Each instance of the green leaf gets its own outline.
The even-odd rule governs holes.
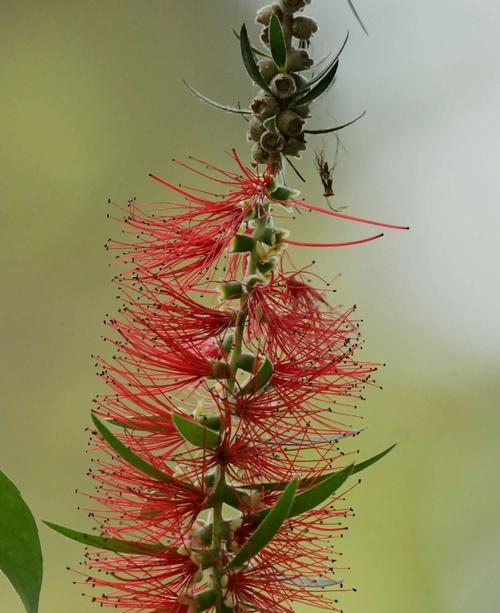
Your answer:
[[[385,450],[368,459],[360,463],[355,465],[354,468],[353,474],[356,474],[362,471],[371,466],[380,460],[393,450],[397,446],[397,442]]]
[[[229,106],[216,102],[205,96],[198,91],[187,82],[184,79],[183,82],[190,91],[201,100],[205,102],[214,107],[224,111],[237,114],[250,115],[252,110],[248,109],[242,109]]]
[[[196,611],[202,612],[214,606],[217,600],[217,593],[213,590],[207,590],[202,592],[195,597],[196,607]]]
[[[354,465],[352,465],[320,481],[316,484],[295,496],[289,513],[289,517],[293,517],[313,509],[328,499],[334,492],[338,490],[349,477],[353,473]]]
[[[272,91],[269,86],[264,80],[256,63],[255,60],[245,24],[241,26],[240,39],[241,54],[246,69],[253,81],[264,90],[273,95]]]
[[[270,59],[272,59],[270,55],[264,52],[253,46],[251,48],[252,50],[256,55]],[[238,40],[241,38],[239,33],[233,28],[233,30],[232,28],[233,33]]]
[[[250,381],[245,385],[241,391],[243,395],[244,394],[254,393],[268,383],[273,374],[274,370],[273,366],[270,360],[266,357],[262,365],[256,375],[250,379]]]
[[[204,448],[214,449],[219,445],[220,439],[219,434],[214,431],[199,424],[178,414],[174,414],[172,418],[173,422],[177,429],[184,439],[197,447]]]
[[[115,452],[133,466],[145,474],[159,481],[174,483],[190,489],[196,489],[191,484],[187,484],[179,481],[167,473],[159,470],[136,454],[128,447],[115,437],[109,429],[92,413],[92,420],[99,433]]]
[[[311,134],[311,135],[318,134],[324,134],[336,132],[353,124],[363,117],[367,113],[365,111],[354,119],[344,124],[331,128],[326,129],[310,130],[304,130],[304,133]]]
[[[32,514],[15,485],[0,470],[0,568],[17,592],[24,605],[27,613],[37,613],[43,573],[43,561],[37,526]]]
[[[343,51],[346,46],[349,39],[349,34],[348,32],[339,50],[331,61],[324,69],[319,72],[311,79],[307,83],[303,85],[300,91],[306,91],[310,89],[314,85],[323,79],[324,76],[336,66],[338,69],[339,58]]]
[[[283,582],[292,585],[303,587],[314,588],[322,588],[337,585],[343,581],[324,577],[306,577],[302,576],[292,577],[282,576],[284,577],[279,577]]]
[[[85,545],[117,553],[155,556],[167,549],[160,545],[131,541],[127,541],[115,538],[109,538],[81,532],[73,530],[51,522],[43,521],[47,526],[59,534],[67,538]]]
[[[249,495],[246,493],[236,489],[236,488],[226,485],[221,495],[223,502],[236,509],[240,510],[243,502],[248,499]]]
[[[352,1],[351,0],[347,0],[347,2],[356,19],[366,35],[370,35],[367,29],[361,19]]]
[[[293,102],[292,107],[296,107],[308,104],[310,103],[322,95],[330,86],[333,82],[337,72],[339,64],[338,59],[318,83],[306,94],[301,98]]]
[[[242,567],[249,560],[262,550],[275,536],[289,515],[290,511],[297,488],[297,479],[289,483],[275,505],[266,514],[262,521],[230,563],[228,567],[233,568]]]
[[[355,464],[352,473],[352,475],[359,473],[379,461],[397,446],[397,442],[382,452],[358,464]],[[287,486],[288,482],[270,482],[268,483],[247,485],[242,487],[249,489],[263,489],[267,491],[281,491]],[[307,487],[311,484],[317,482],[317,479],[305,479],[299,482],[299,488]],[[337,472],[328,473],[322,478],[325,479],[340,473],[342,471],[335,471]]]
[[[287,62],[287,48],[281,22],[275,11],[273,11],[270,19],[269,30],[269,40],[271,53],[274,61],[280,72],[285,71]]]

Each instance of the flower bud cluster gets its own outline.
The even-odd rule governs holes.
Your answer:
[[[269,48],[269,26],[272,15],[275,14],[281,22],[287,49],[286,69],[280,70],[273,59],[265,57],[258,64],[260,73],[270,91],[260,90],[252,101],[250,106],[252,113],[248,128],[248,140],[253,143],[252,155],[255,163],[280,166],[281,155],[299,157],[306,147],[304,128],[306,120],[310,115],[310,105],[297,106],[293,104],[306,92],[307,81],[300,73],[313,67],[313,61],[305,47],[311,38],[318,31],[318,24],[314,19],[296,14],[309,4],[311,0],[280,0],[279,2],[265,6],[257,12],[256,22],[262,26],[261,42]],[[294,47],[294,40],[299,40],[299,47]]]

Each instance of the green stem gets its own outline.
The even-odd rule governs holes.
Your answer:
[[[227,381],[228,393],[233,393],[236,382],[237,365],[243,349],[243,339],[248,312],[247,295],[241,297],[235,328],[235,334],[230,363],[231,374]],[[215,490],[215,500],[213,508],[213,524],[212,547],[217,554],[221,551],[222,541],[221,535],[224,520],[222,494],[226,484],[226,476],[224,466],[219,464],[217,471]],[[222,578],[223,580],[222,559],[218,555],[218,565],[214,570],[214,590],[217,596],[216,605],[216,613],[224,613],[223,592]],[[256,274],[259,258],[255,245],[250,254],[246,273],[246,277]],[[257,236],[265,227],[269,215],[267,211],[264,215],[257,218],[253,236]],[[225,429],[224,420],[221,420],[221,439]]]

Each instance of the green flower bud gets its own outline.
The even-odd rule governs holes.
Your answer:
[[[289,137],[299,137],[302,133],[303,126],[305,121],[299,114],[291,110],[286,110],[277,116],[277,126],[280,131],[285,135]]]
[[[254,275],[250,275],[245,278],[244,280],[244,284],[249,288],[250,288],[258,284],[262,284],[265,280],[259,275],[255,274]]]
[[[258,10],[256,17],[256,22],[262,25],[267,26],[269,25],[270,19],[273,12],[276,12],[277,16],[281,19],[283,15],[282,11],[278,4],[274,4],[270,5],[267,5]]]
[[[271,88],[273,92],[278,97],[282,99],[286,99],[291,97],[295,95],[297,91],[296,83],[293,77],[287,74],[279,74],[271,81]]]
[[[286,13],[291,14],[296,12],[304,8],[309,2],[306,0],[279,0],[279,4],[282,10]]]
[[[313,34],[315,34],[318,30],[318,22],[312,18],[300,16],[294,19],[292,26],[292,30],[293,36],[299,39],[304,40],[309,40]]]
[[[275,98],[264,91],[262,89],[253,99],[250,106],[254,116],[263,121],[278,114],[280,110],[280,106]]]
[[[240,298],[244,294],[244,289],[240,283],[236,281],[231,281],[223,284],[218,288],[221,294],[221,298],[225,300]]]
[[[272,152],[281,152],[285,147],[286,143],[285,139],[281,133],[268,130],[264,132],[261,137],[260,142],[262,148],[267,151]]]
[[[227,379],[230,375],[230,370],[228,366],[225,362],[221,361],[213,360],[211,363],[211,369],[212,371],[211,378],[216,379]]]
[[[302,71],[311,68],[314,62],[310,56],[307,50],[303,49],[294,49],[288,52],[287,59],[287,69],[293,72]]]
[[[265,58],[260,60],[258,66],[259,66],[259,70],[264,80],[267,82],[271,81],[279,72],[274,60]]]
[[[261,121],[256,117],[251,117],[248,124],[248,129],[247,136],[250,141],[260,141],[260,138],[265,129]]]

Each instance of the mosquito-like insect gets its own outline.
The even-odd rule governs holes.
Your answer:
[[[340,145],[340,138],[335,134],[337,142],[333,164],[331,166],[326,158],[325,148],[318,149],[315,153],[315,165],[319,175],[324,191],[324,196],[328,205],[331,209],[339,211],[346,207],[342,207],[339,209],[334,209],[328,199],[336,194],[335,193],[333,187],[333,177],[337,164]]]

